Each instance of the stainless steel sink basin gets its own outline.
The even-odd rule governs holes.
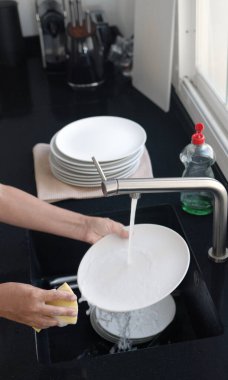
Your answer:
[[[160,335],[148,342],[137,347],[137,351],[143,349],[155,349],[160,350],[167,345],[215,336],[222,334],[223,330],[218,313],[203,277],[202,273],[195,258],[190,246],[191,260],[188,272],[183,281],[173,293],[176,304],[176,315],[173,321]],[[103,339],[93,330],[89,318],[86,314],[87,305],[84,301],[79,307],[78,325],[61,328],[53,328],[36,333],[37,353],[38,362],[50,365],[75,361],[78,367],[79,362],[93,359],[100,360],[110,354],[113,344]],[[29,231],[31,281],[34,285],[49,289],[51,280],[61,276],[76,275],[79,262],[90,245],[80,242],[37,232]],[[136,223],[148,223],[159,224],[171,228],[184,237],[189,245],[174,209],[169,204],[144,208],[137,208]],[[129,224],[129,210],[106,215],[125,224]],[[80,299],[80,294],[77,288],[75,291]]]

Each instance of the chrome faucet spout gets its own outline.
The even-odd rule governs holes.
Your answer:
[[[108,180],[102,182],[102,189],[105,196],[124,194],[153,193],[178,192],[187,191],[208,191],[212,193],[214,197],[213,222],[213,246],[209,250],[209,257],[216,262],[224,262],[228,257],[228,251],[226,247],[227,217],[227,193],[225,187],[218,181],[214,179],[202,177],[175,177],[173,178],[148,178],[120,179]]]

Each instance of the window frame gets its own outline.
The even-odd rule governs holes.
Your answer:
[[[195,31],[196,25],[196,0],[178,0],[177,7],[176,44],[177,55],[174,59],[174,63],[173,84],[178,96],[192,119],[194,123],[201,122],[205,123],[206,128],[205,133],[208,143],[212,145],[215,151],[216,157],[216,161],[228,181],[228,167],[227,163],[228,155],[228,109],[215,94],[206,80],[196,69],[196,58],[195,51],[196,35]]]

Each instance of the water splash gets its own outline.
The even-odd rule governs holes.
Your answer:
[[[130,327],[131,313],[129,312],[125,313],[121,313],[107,312],[103,310],[99,309],[97,309],[97,320],[100,322],[104,322],[102,323],[104,330],[106,326],[107,332],[109,329],[109,325],[113,323],[116,327],[116,337],[117,341],[115,345],[111,348],[110,353],[123,352],[127,351],[132,350],[132,341],[130,338]]]

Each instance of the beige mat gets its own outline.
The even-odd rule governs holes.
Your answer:
[[[103,197],[102,191],[100,187],[93,188],[89,188],[79,187],[71,185],[66,184],[55,178],[50,169],[49,162],[49,153],[50,151],[49,144],[40,143],[35,145],[33,149],[34,164],[36,185],[37,189],[37,194],[38,198],[46,201],[50,203],[56,202],[61,200],[72,199],[79,199],[94,198]],[[149,155],[146,148],[143,154],[138,168],[131,178],[148,178],[153,176],[152,171],[152,167]]]

